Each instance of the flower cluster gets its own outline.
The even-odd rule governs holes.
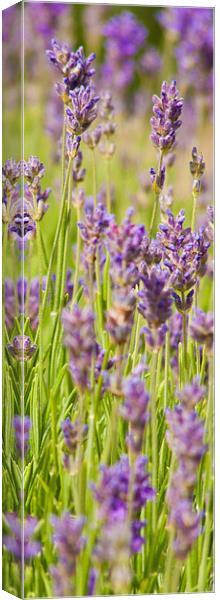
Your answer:
[[[168,268],[170,272],[170,283],[175,291],[173,295],[177,309],[181,312],[186,312],[191,308],[193,297],[193,289],[199,277],[203,276],[205,272],[208,255],[209,242],[205,239],[204,228],[202,228],[197,232],[192,232],[190,227],[184,228],[185,214],[183,208],[175,219],[171,211],[167,209],[167,222],[160,225],[157,237],[160,242],[163,255],[164,263]],[[179,295],[179,293],[184,293],[188,292],[184,302]]]
[[[147,36],[147,31],[145,27],[139,23],[132,13],[127,11],[111,18],[106,24],[103,29],[103,33],[106,39],[105,45],[106,49],[106,59],[103,68],[103,72],[104,78],[108,81],[109,85],[113,85],[116,90],[121,91],[129,85],[130,85],[133,79],[135,71],[135,60],[138,53],[142,47]]]
[[[82,443],[88,430],[87,425],[82,425],[78,419],[73,422],[68,418],[61,422],[61,427],[63,435],[64,441],[63,448],[64,446],[64,464],[67,469],[70,470],[72,462],[70,457],[75,457],[75,455],[78,445]]]
[[[74,590],[74,585],[72,580],[75,574],[76,568],[76,560],[85,544],[85,539],[82,535],[82,531],[85,521],[83,517],[77,519],[72,517],[70,513],[66,512],[59,518],[54,516],[50,519],[55,531],[53,537],[54,544],[58,554],[58,565],[51,567],[50,571],[54,581],[54,590],[57,596],[68,596],[72,594]]]
[[[85,218],[84,222],[79,222],[78,226],[80,229],[81,236],[84,242],[84,257],[87,263],[95,264],[94,263],[96,259],[97,251],[101,250],[102,243],[102,239],[105,233],[111,222],[111,216],[107,212],[105,206],[100,202],[95,209],[92,203],[87,203],[85,206]]]
[[[35,532],[38,524],[38,520],[32,516],[27,516],[24,521],[21,521],[18,516],[14,513],[6,513],[6,520],[11,532],[10,535],[3,535],[3,543],[6,547],[14,556],[19,562],[22,562],[23,556],[25,561],[29,560],[36,556],[41,550],[41,546],[40,542],[31,539]]]
[[[182,123],[180,119],[183,107],[183,99],[180,97],[179,92],[176,86],[176,82],[174,79],[169,85],[165,80],[162,84],[160,97],[156,95],[153,96],[153,113],[154,115],[151,119],[151,126],[152,128],[151,139],[155,147],[163,151],[168,151],[174,146],[176,138],[176,132]]]
[[[192,338],[197,342],[202,345],[206,346],[208,352],[212,352],[213,346],[214,325],[214,321],[213,312],[206,313],[199,309],[196,309],[193,316],[190,327],[190,333]]]
[[[138,294],[140,300],[138,305],[138,309],[142,316],[146,319],[148,326],[143,328],[143,333],[145,334],[147,343],[150,348],[155,350],[163,344],[167,328],[165,324],[171,315],[172,313],[172,295],[169,282],[169,271],[160,267],[160,265],[153,265],[149,271],[148,274],[142,275],[143,287]]]
[[[155,493],[149,481],[149,475],[146,470],[147,458],[143,456],[139,456],[134,463],[134,468],[132,492],[132,498],[129,497],[130,485],[132,474],[129,464],[128,457],[124,454],[119,462],[111,466],[101,466],[101,478],[98,485],[92,485],[94,496],[98,505],[98,510],[97,514],[98,518],[105,525],[101,532],[105,539],[105,532],[112,527],[112,524],[118,524],[119,526],[127,521],[129,510],[131,514],[132,521],[131,526],[131,535],[130,552],[135,553],[139,552],[144,541],[144,539],[140,532],[145,523],[140,520],[140,513],[142,508],[146,505],[147,501],[154,499]],[[101,555],[99,560],[105,560],[105,556]]]
[[[134,454],[138,454],[141,450],[143,442],[145,427],[149,416],[147,410],[148,404],[150,399],[149,395],[145,390],[144,383],[136,373],[135,373],[125,380],[123,384],[123,393],[126,399],[120,409],[120,415],[130,424],[129,433],[126,438],[128,446]]]
[[[95,353],[96,347],[94,328],[94,313],[88,308],[81,309],[76,303],[71,311],[69,308],[63,309],[62,316],[62,322],[64,330],[64,344],[69,349],[70,357],[69,367],[73,379],[80,388],[83,389],[89,386],[89,377],[91,364],[93,353]]]
[[[173,546],[176,556],[181,559],[186,559],[187,555],[191,548],[194,541],[200,534],[202,530],[201,525],[202,514],[193,510],[193,490],[196,483],[198,466],[207,448],[203,441],[204,435],[204,424],[199,417],[194,407],[204,396],[205,391],[203,387],[200,388],[198,381],[194,380],[191,386],[189,385],[182,389],[179,395],[181,403],[172,410],[166,409],[166,417],[169,428],[167,432],[167,440],[178,461],[178,465],[177,469],[172,476],[171,482],[167,494],[167,499],[169,507],[169,525],[174,528],[175,535]]]
[[[37,348],[36,344],[32,344],[30,337],[29,337],[25,335],[19,335],[14,337],[12,343],[7,343],[7,348],[9,352],[14,358],[15,360],[20,361],[26,361],[31,359]]]
[[[16,449],[20,456],[22,456],[26,454],[29,446],[29,439],[30,431],[32,424],[30,418],[26,416],[23,418],[18,415],[16,415],[13,420],[15,435]]]
[[[173,8],[168,9],[160,17],[164,26],[170,31],[175,33],[177,42],[176,55],[177,59],[178,71],[182,78],[183,84],[194,89],[195,93],[199,92],[205,95],[209,98],[213,83],[213,11],[206,8]]]

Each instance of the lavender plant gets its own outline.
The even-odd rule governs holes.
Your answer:
[[[59,41],[59,16],[70,18],[71,11],[55,3],[51,10],[43,2],[35,28],[43,38],[42,50],[50,33],[53,37],[49,51],[42,52],[42,110],[47,106],[46,124],[26,101],[27,125],[24,148],[28,147],[31,155],[6,159],[3,166],[3,399],[3,584],[10,593],[31,597],[71,596],[192,592],[209,592],[213,590],[213,332],[212,281],[209,262],[212,255],[214,216],[212,201],[201,194],[204,171],[209,176],[211,162],[207,140],[211,139],[210,120],[205,131],[198,125],[186,152],[180,142],[185,129],[184,103],[194,86],[193,75],[200,73],[198,95],[207,93],[204,76],[211,76],[212,31],[210,9],[179,9],[164,10],[159,19],[163,26],[175,32],[178,49],[178,86],[164,51],[152,48],[146,45],[147,29],[133,12],[120,11],[103,24],[96,41],[97,59],[88,42],[88,57],[81,46],[72,50],[73,43]],[[153,94],[153,117],[146,93],[143,111],[129,110],[139,78],[141,92],[146,77],[158,89],[158,72],[169,81],[162,81],[160,96]],[[198,60],[202,48],[209,48],[206,67]],[[51,72],[59,79],[53,89],[51,84]],[[193,145],[190,173],[186,165]],[[192,50],[192,69],[185,63]],[[158,161],[157,169],[152,167],[155,149]],[[120,160],[125,148],[130,162]],[[142,192],[136,192],[140,172]],[[151,128],[149,145],[143,145]],[[102,22],[109,16],[103,8]],[[188,194],[192,175],[192,197]],[[19,581],[23,574],[24,590]],[[46,139],[45,125],[51,139]]]

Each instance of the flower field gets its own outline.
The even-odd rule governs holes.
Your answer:
[[[213,9],[133,7],[32,2],[8,8],[3,14],[3,398],[3,589],[18,597],[34,598],[214,591],[213,548],[213,261],[214,225],[213,170]]]

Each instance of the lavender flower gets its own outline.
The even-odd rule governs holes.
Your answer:
[[[187,385],[178,394],[182,404],[175,406],[174,410],[166,409],[166,417],[169,428],[166,435],[169,446],[174,453],[178,461],[178,465],[176,470],[172,476],[171,482],[167,494],[167,499],[169,507],[169,523],[174,529],[175,534],[173,547],[176,555],[180,559],[185,560],[191,548],[194,541],[201,532],[201,522],[202,514],[193,511],[193,490],[196,483],[198,466],[203,456],[207,450],[207,446],[203,443],[204,433],[204,423],[199,417],[193,406],[198,402],[200,402],[204,394],[204,388],[200,386],[196,378],[191,386]]]
[[[212,89],[213,79],[212,71],[213,65],[213,11],[206,8],[197,8],[171,7],[160,13],[159,19],[164,27],[175,36],[177,44],[176,52],[178,71],[183,81],[183,85],[187,85],[197,93],[201,93],[210,96],[210,90]]]
[[[110,529],[113,523],[122,523],[127,521],[129,505],[129,483],[131,475],[131,471],[129,466],[128,457],[124,454],[119,462],[111,466],[102,465],[100,468],[101,472],[101,478],[98,485],[92,485],[93,492],[98,505],[98,518]],[[143,456],[139,456],[134,465],[134,478],[132,504],[131,510],[132,514],[131,541],[130,550],[131,554],[139,551],[144,540],[140,534],[140,529],[146,524],[139,520],[140,511],[145,505],[147,501],[154,499],[155,493],[150,484],[149,479],[149,475],[146,470],[147,458]]]
[[[6,513],[6,517],[7,523],[11,531],[11,535],[3,535],[3,543],[6,547],[14,556],[16,560],[22,561],[22,555],[25,561],[29,560],[36,556],[41,550],[41,546],[40,542],[31,539],[35,532],[38,524],[38,520],[32,516],[27,516],[22,523],[18,516],[14,513]]]
[[[112,220],[106,233],[106,243],[111,259],[111,273],[113,281],[118,286],[117,277],[118,269],[123,279],[123,271],[124,273],[124,284],[123,281],[119,284],[126,287],[129,283],[128,279],[130,275],[134,274],[134,286],[137,281],[137,268],[136,263],[138,262],[140,250],[140,246],[145,236],[145,229],[144,225],[137,225],[132,223],[131,219],[134,211],[131,207],[130,209],[128,209],[126,217],[121,225],[118,225]]]
[[[196,376],[193,380],[192,384],[187,384],[180,390],[176,393],[177,398],[178,398],[182,405],[188,409],[188,410],[192,410],[205,396],[206,394],[206,390],[205,386],[200,385],[200,377]]]
[[[201,186],[201,177],[204,173],[205,169],[205,163],[203,158],[203,154],[199,155],[196,147],[193,147],[192,152],[192,159],[189,164],[190,167],[190,171],[194,179],[193,180],[193,191],[194,195],[199,195]]]
[[[78,135],[83,133],[90,125],[94,121],[97,116],[97,110],[96,106],[99,100],[99,96],[96,96],[92,87],[88,85],[86,88],[82,86],[76,90],[70,91],[70,95],[72,102],[72,108],[68,107],[66,110],[66,119],[67,131],[73,135]]]
[[[95,352],[94,316],[91,310],[86,308],[80,309],[78,305],[75,305],[71,311],[67,308],[62,311],[62,322],[64,330],[64,344],[69,349],[70,355],[70,360],[69,367],[72,376],[78,386],[83,389],[89,386],[89,375],[93,352]]]
[[[115,145],[112,141],[112,136],[114,135],[116,126],[114,122],[114,106],[112,100],[112,96],[110,92],[106,91],[107,92],[102,92],[100,100],[99,109],[99,115],[101,119],[101,131],[102,137],[101,142],[99,145],[99,149],[101,153],[105,155],[106,159],[110,159],[115,151]]]
[[[7,344],[7,348],[10,353],[17,361],[26,361],[31,359],[33,355],[36,351],[37,347],[36,345],[32,343],[30,337],[23,335],[18,335],[20,336],[15,336],[11,344]]]
[[[58,566],[51,567],[50,571],[54,581],[54,592],[59,596],[71,595],[74,591],[73,577],[74,577],[76,569],[76,561],[86,541],[82,535],[82,531],[85,521],[84,517],[75,518],[68,512],[66,512],[59,518],[55,516],[51,517],[51,522],[54,528],[55,532],[53,536],[53,540],[58,554]]]
[[[103,29],[103,33],[106,38],[106,60],[103,69],[103,78],[108,80],[109,84],[119,91],[127,88],[131,83],[134,77],[135,69],[135,59],[147,36],[147,31],[144,26],[140,24],[132,13],[127,11],[111,18],[106,24]]]
[[[150,328],[146,327],[146,326],[142,328],[140,333],[144,336],[145,340],[145,341],[147,345],[151,351],[159,351],[159,350],[165,343],[165,341],[166,333],[168,329],[166,325],[162,324],[161,326],[155,329]]]
[[[84,241],[84,250],[86,261],[91,264],[95,262],[97,250],[101,250],[101,245],[102,239],[111,222],[112,218],[107,212],[105,206],[99,202],[96,208],[88,202],[85,206],[85,222],[79,222],[78,226],[80,229],[81,236]]]
[[[190,334],[193,339],[198,343],[206,346],[208,352],[211,352],[213,347],[213,332],[214,322],[213,313],[210,312],[206,313],[201,310],[196,309],[193,316],[190,327]]]
[[[145,392],[144,382],[140,379],[138,375],[134,374],[124,381],[123,387],[123,391],[125,398],[124,404],[120,407],[120,413],[125,420],[130,424],[130,429],[127,438],[127,444],[134,454],[138,454],[141,450],[142,446],[145,427],[149,416],[147,412],[147,408],[149,401],[149,394]]]
[[[36,234],[36,225],[30,213],[30,206],[28,202],[19,198],[18,193],[12,200],[10,212],[10,222],[8,226],[8,234],[10,238],[14,239],[18,242],[19,246],[22,245],[24,246],[27,241],[34,238]]]
[[[113,294],[113,306],[109,310],[107,314],[106,329],[109,333],[111,338],[114,343],[120,346],[125,344],[128,339],[132,329],[134,317],[134,313],[136,302],[134,294],[130,292],[125,288],[116,289]]]
[[[183,100],[180,96],[176,86],[176,82],[174,79],[169,85],[165,80],[162,84],[161,89],[161,96],[153,95],[153,111],[154,115],[151,119],[151,126],[152,128],[151,139],[155,147],[161,150],[166,151],[170,150],[173,146],[175,142],[177,129],[181,126],[181,122],[180,118],[183,107]]]
[[[171,211],[167,209],[167,222],[160,225],[157,238],[160,242],[164,260],[164,263],[171,273],[170,279],[170,283],[177,292],[186,292],[195,286],[198,277],[204,276],[208,254],[209,243],[205,239],[204,229],[201,228],[198,232],[192,232],[190,227],[184,229],[185,213],[182,209],[175,219]],[[184,303],[175,291],[174,297],[177,308],[182,312],[190,309],[192,302],[192,290],[187,296]]]
[[[23,418],[18,415],[16,415],[13,420],[13,422],[15,433],[16,449],[20,456],[22,456],[26,454],[29,446],[29,437],[30,431],[32,424],[30,419],[26,416]]]
[[[47,50],[46,53],[50,62],[63,74],[63,86],[58,84],[57,88],[63,97],[64,101],[68,101],[70,91],[74,90],[82,86],[85,87],[89,85],[90,79],[95,75],[95,69],[91,65],[96,56],[95,53],[90,54],[89,57],[85,58],[84,51],[82,46],[77,49],[76,52],[71,51],[70,47],[65,43],[61,43],[52,38],[51,42],[52,50]]]
[[[64,451],[64,465],[69,471],[73,465],[74,468],[74,460],[77,448],[84,440],[88,429],[87,425],[82,425],[78,419],[73,422],[68,418],[61,422],[61,427],[64,439],[64,445],[63,443]]]
[[[162,269],[158,266],[153,266],[150,271],[148,276],[142,277],[144,285],[144,288],[140,291],[138,295],[141,299],[138,308],[139,312],[143,315],[151,328],[159,328],[171,315],[172,300],[171,291],[167,286],[167,282],[169,277],[169,273],[167,269]]]
[[[87,131],[83,134],[82,138],[85,144],[93,151],[100,141],[102,133],[102,128],[99,124],[92,132],[87,132]]]
[[[131,531],[128,522],[124,521],[116,521],[111,524],[111,526],[107,525],[102,529],[101,534],[95,549],[95,557],[97,562],[102,563],[108,562],[110,574],[110,580],[114,594],[122,594],[128,592],[131,579],[130,555],[131,537]]]
[[[74,159],[73,163],[73,167],[72,172],[73,180],[76,186],[77,185],[84,180],[86,172],[86,168],[82,168],[83,155],[81,150],[79,149]]]
[[[141,72],[149,77],[154,77],[157,72],[161,70],[162,64],[162,59],[160,53],[154,48],[149,47],[146,52],[145,52],[141,58],[140,63]]]

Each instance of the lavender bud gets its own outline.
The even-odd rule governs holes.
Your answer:
[[[37,347],[35,344],[32,344],[31,340],[28,336],[24,336],[20,335],[19,336],[15,336],[11,344],[7,344],[7,348],[10,353],[17,361],[26,361],[31,359],[33,355],[36,351]]]

